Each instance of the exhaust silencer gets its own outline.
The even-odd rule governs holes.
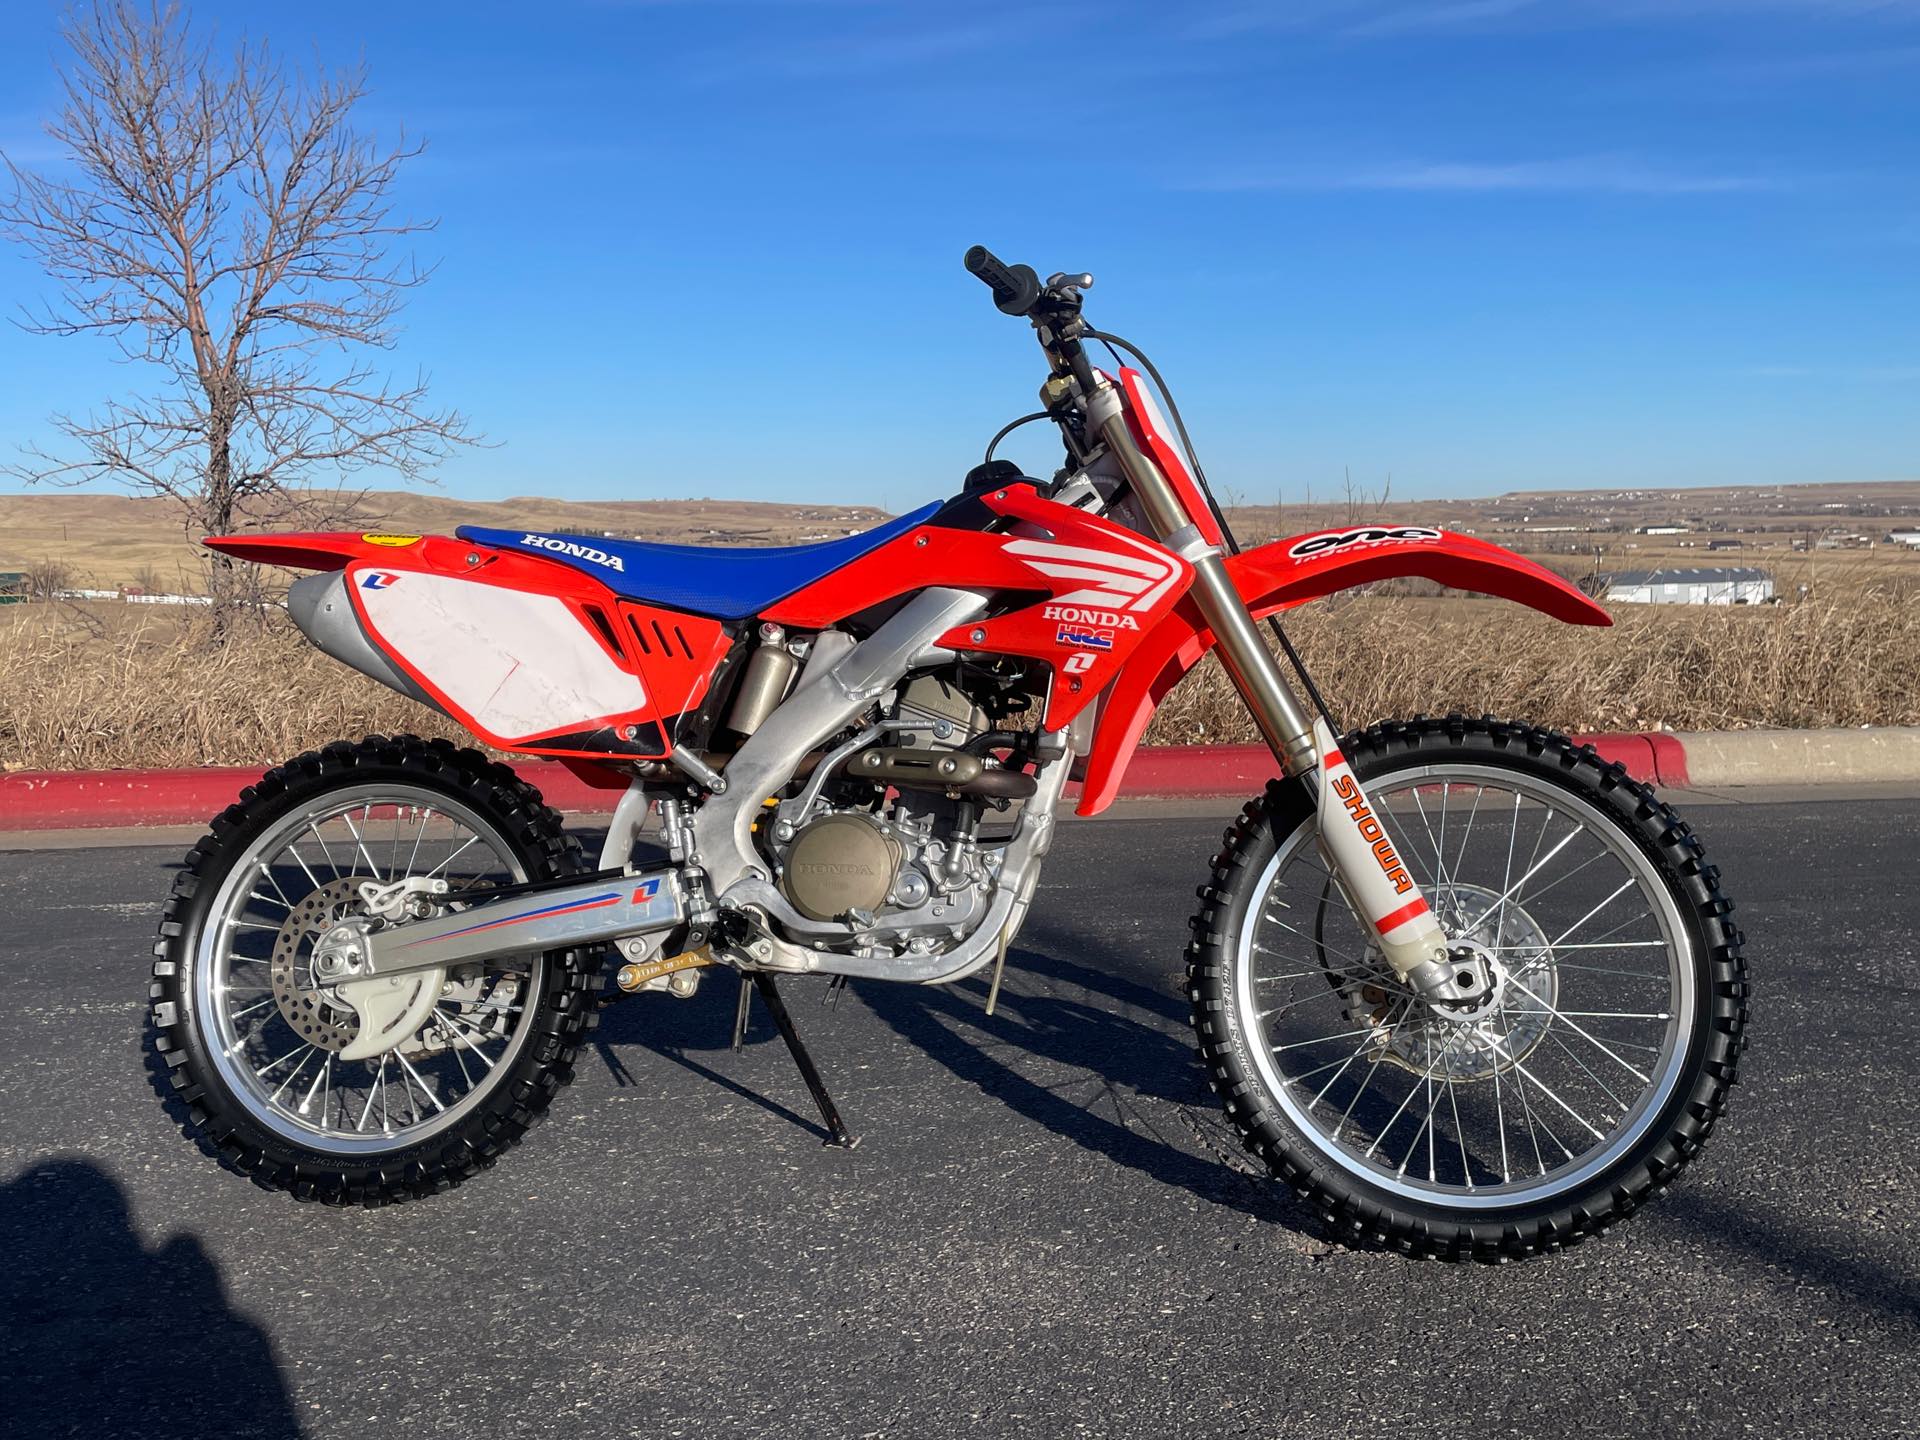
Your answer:
[[[445,714],[444,708],[391,661],[367,635],[346,591],[343,571],[307,575],[291,583],[286,607],[297,628],[320,650],[379,683]]]

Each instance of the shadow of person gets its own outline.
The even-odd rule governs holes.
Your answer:
[[[39,1164],[0,1187],[0,1235],[5,1236],[5,1263],[0,1266],[0,1372],[6,1376],[7,1433],[16,1438],[170,1433],[200,1437],[247,1436],[270,1440],[301,1435],[289,1394],[264,1331],[229,1306],[219,1272],[194,1236],[181,1232],[149,1251],[133,1228],[125,1197],[114,1180],[92,1162],[68,1160]]]

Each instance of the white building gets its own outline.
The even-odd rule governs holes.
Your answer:
[[[1888,539],[1890,543],[1904,545],[1913,548],[1920,549],[1920,530],[1894,531],[1889,534]]]
[[[1604,597],[1618,603],[1677,604],[1759,604],[1774,599],[1774,579],[1765,571],[1748,568],[1664,568],[1655,570],[1625,571],[1608,576]]]
[[[1650,525],[1640,527],[1637,533],[1651,536],[1672,535],[1690,533],[1690,526],[1672,524]]]

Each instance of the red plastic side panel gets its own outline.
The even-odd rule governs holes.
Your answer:
[[[346,571],[347,587],[362,625],[393,662],[475,735],[500,749],[586,761],[658,758],[670,747],[670,721],[699,703],[732,639],[719,621],[624,600],[596,580],[565,564],[443,537],[331,532],[211,536],[204,544],[240,559],[305,569]],[[564,722],[510,734],[488,725],[449,691],[449,668],[457,665],[462,642],[452,637],[444,649],[397,641],[383,632],[368,603],[377,596],[390,628],[397,618],[387,602],[406,597],[413,576],[458,581],[531,597],[556,618],[559,628],[547,630],[555,649],[566,648],[637,680],[638,703],[602,713],[567,715]],[[512,682],[540,675],[541,645],[526,644],[525,662]]]
[[[1572,624],[1610,626],[1613,620],[1601,606],[1560,576],[1504,548],[1471,537],[1429,527],[1362,524],[1292,537],[1229,557],[1227,567],[1254,617],[1260,618],[1343,589],[1390,578],[1423,577],[1447,586],[1515,601]],[[1112,803],[1132,754],[1157,705],[1214,643],[1211,631],[1189,599],[1146,636],[1106,697],[1079,804],[1079,814],[1095,815]]]
[[[1066,725],[1120,674],[1137,648],[1179,604],[1194,580],[1190,564],[1163,546],[1101,518],[1038,497],[1030,487],[1017,487],[987,500],[992,509],[1029,523],[1011,532],[989,537],[1031,570],[1023,589],[1046,588],[1043,598],[1021,609],[959,627],[942,636],[940,644],[957,650],[1010,655],[1041,661],[1054,671],[1042,724],[1050,731]]]
[[[833,624],[885,600],[928,587],[960,586],[985,592],[1028,592],[1037,598],[1021,610],[958,628],[941,639],[950,648],[1039,659],[1057,672],[1044,722],[1051,729],[1066,723],[1104,689],[1142,639],[1154,631],[1191,584],[1191,566],[1163,546],[1105,520],[1040,497],[1032,485],[1018,484],[980,496],[983,505],[1022,524],[1000,534],[923,525],[770,607],[764,618],[804,629]]]
[[[1004,550],[1006,536],[923,525],[901,535],[843,567],[824,576],[765,610],[761,618],[797,629],[817,629],[839,623],[871,607],[924,588],[947,585],[990,591],[1046,588],[1045,581],[1027,565]],[[1025,497],[1044,505],[1031,485],[1013,485],[987,502],[997,508]]]

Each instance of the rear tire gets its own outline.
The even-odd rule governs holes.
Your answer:
[[[1439,1186],[1425,1192],[1354,1160],[1339,1163],[1343,1120],[1330,1134],[1302,1126],[1319,1096],[1301,1107],[1298,1090],[1285,1105],[1276,1097],[1268,1032],[1247,1019],[1252,933],[1284,847],[1302,845],[1302,827],[1312,825],[1310,798],[1298,782],[1273,781],[1228,831],[1192,923],[1187,955],[1192,1018],[1209,1081],[1246,1147],[1298,1193],[1344,1243],[1384,1245],[1418,1257],[1498,1260],[1558,1249],[1598,1233],[1666,1186],[1701,1147],[1724,1109],[1744,1042],[1748,990],[1739,934],[1717,876],[1693,833],[1651,789],[1558,734],[1520,725],[1455,717],[1378,725],[1344,738],[1340,748],[1371,794],[1391,785],[1396,772],[1418,772],[1405,785],[1456,765],[1482,775],[1498,773],[1599,816],[1627,859],[1642,855],[1667,899],[1690,958],[1668,962],[1689,969],[1690,1014],[1642,1018],[1672,1020],[1668,1098],[1639,1112],[1637,1133],[1622,1127],[1617,1156],[1595,1146],[1597,1173],[1581,1176],[1570,1155],[1568,1187],[1550,1195],[1543,1163],[1540,1198],[1473,1187],[1474,1166],[1464,1132],[1458,1132],[1462,1196],[1451,1205]],[[1433,1047],[1404,1067],[1426,1060],[1427,1166],[1446,1117],[1436,1117]],[[1382,1003],[1369,1020],[1338,999],[1344,1023],[1364,1029],[1393,1011],[1378,982],[1367,982],[1365,1006]],[[1329,965],[1325,935],[1316,926],[1305,954]],[[1525,1078],[1508,1071],[1508,1083],[1547,1105]],[[1553,1051],[1523,1052],[1538,1067]]]
[[[170,1112],[204,1151],[263,1186],[287,1191],[300,1199],[373,1206],[447,1190],[491,1165],[542,1119],[555,1093],[570,1080],[578,1046],[597,1022],[593,995],[600,985],[598,956],[583,952],[554,952],[532,963],[513,1040],[474,1085],[470,1102],[419,1140],[400,1130],[392,1147],[372,1153],[342,1154],[299,1142],[266,1122],[259,1097],[244,1098],[234,1081],[230,1045],[220,1064],[199,991],[212,981],[195,972],[209,961],[202,939],[218,897],[261,840],[290,817],[322,807],[338,792],[377,793],[377,786],[399,786],[410,796],[442,797],[483,822],[504,845],[502,858],[534,881],[584,872],[581,848],[532,786],[474,750],[402,736],[336,743],[270,770],[212,823],[210,832],[190,851],[165,908],[154,950],[148,1024],[157,1081]],[[387,1109],[383,1070],[382,1123]]]

